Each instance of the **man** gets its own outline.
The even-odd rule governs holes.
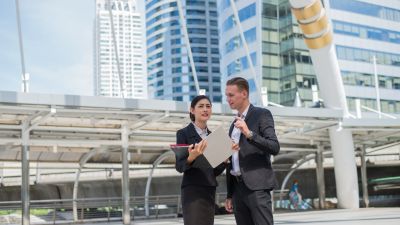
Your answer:
[[[237,225],[272,225],[273,221],[271,197],[270,192],[276,185],[276,180],[271,165],[270,157],[279,153],[280,147],[275,133],[273,118],[270,111],[266,109],[253,106],[249,100],[249,86],[246,79],[239,77],[227,80],[225,93],[230,107],[238,111],[238,115],[230,127],[229,134],[233,141],[239,144],[238,150],[232,155],[231,162],[227,168],[227,198],[225,204],[226,211],[234,212]]]

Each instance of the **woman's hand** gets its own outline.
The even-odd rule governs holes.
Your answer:
[[[187,161],[188,164],[191,164],[198,156],[202,155],[207,145],[207,144],[206,140],[202,140],[202,141],[193,145],[193,144],[189,146],[188,151],[189,151],[189,155]]]

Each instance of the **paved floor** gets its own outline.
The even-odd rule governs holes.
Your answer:
[[[275,214],[275,225],[281,225],[292,224],[301,225],[305,224],[310,225],[358,225],[400,225],[400,208],[370,208],[366,209],[353,210],[335,210],[313,211],[301,212],[279,213]],[[149,220],[135,221],[131,224],[140,225],[184,225],[181,218],[176,219],[169,219]],[[226,216],[217,216],[215,220],[215,225],[232,225],[236,224],[233,215],[228,215]],[[116,223],[99,223],[91,224],[85,223],[85,225],[112,225],[123,224],[120,222]]]

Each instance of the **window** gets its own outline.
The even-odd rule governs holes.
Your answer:
[[[208,77],[206,76],[199,76],[198,79],[199,82],[208,82]]]
[[[170,33],[172,35],[180,35],[181,34],[180,29],[173,29],[175,30],[171,30]]]
[[[181,61],[182,63],[181,58],[172,58],[171,61],[172,65],[173,64],[181,63]]]
[[[172,77],[172,82],[175,83],[180,83],[181,81],[181,77],[174,77],[173,79]]]
[[[207,63],[208,62],[208,58],[206,57],[202,57],[196,56],[194,57],[193,58],[194,62],[197,63]]]
[[[181,96],[177,96],[172,98],[174,99],[172,100],[179,101],[183,101],[183,97]]]
[[[239,20],[242,22],[256,15],[256,10],[255,3],[252,4],[240,10],[239,11]]]
[[[205,44],[207,43],[207,39],[205,38],[190,38],[190,43],[193,44]]]
[[[334,9],[337,9],[355,13],[376,17],[383,19],[400,22],[400,10],[395,9],[377,5],[359,1],[353,0],[330,0],[330,7]]]
[[[205,16],[205,12],[204,10],[200,10],[188,9],[187,12],[188,15],[194,15],[201,16]]]
[[[188,28],[188,34],[202,34],[206,35],[207,33],[206,34],[206,29],[198,28]]]
[[[187,19],[187,24],[199,25],[206,24],[206,20],[202,19]]]
[[[208,73],[208,67],[198,66],[197,68],[196,66],[196,71],[199,72]]]
[[[213,101],[216,102],[221,102],[222,101],[222,97],[220,96],[213,96]]]
[[[156,96],[160,96],[164,95],[164,90],[159,90],[156,92]]]
[[[248,69],[250,65],[249,64],[246,56],[239,58],[227,65],[227,76],[230,76],[244,70]],[[255,65],[256,67],[256,53],[254,52],[250,54],[250,56],[254,67]]]
[[[173,87],[173,93],[182,93],[182,87],[180,86],[178,87]]]
[[[371,61],[372,57],[375,56],[377,57],[377,63],[379,64],[396,66],[400,66],[400,54],[395,54],[370,50],[353,48],[349,47],[341,46],[336,46],[336,50],[338,53],[338,58],[341,59],[352,61],[372,62]]]
[[[207,53],[207,48],[205,47],[192,47],[192,52],[195,53]]]
[[[267,3],[263,3],[263,13],[262,11],[263,17],[270,18],[277,18],[278,14],[277,13],[278,10],[276,5],[269,4]]]
[[[345,35],[353,36],[361,38],[389,42],[396,43],[400,44],[400,32],[396,31],[366,26],[338,21],[333,21],[334,32],[337,33]]]
[[[195,0],[186,0],[187,5],[198,6],[205,6],[205,1]]]
[[[217,17],[217,12],[215,11],[209,11],[209,15],[213,17]]]
[[[177,45],[181,44],[181,39],[179,38],[175,39],[172,39],[171,41],[171,45]]]
[[[157,16],[148,21],[147,20],[146,26],[149,27],[155,23],[156,22],[165,18],[175,17],[179,16],[179,14],[178,10],[173,11],[169,12],[168,12]],[[151,15],[155,14],[154,13],[154,12],[149,16],[145,17],[147,18],[151,18]],[[176,2],[172,2],[171,5],[176,5]]]
[[[245,21],[250,18],[254,16],[255,16],[256,12],[255,3],[252,4],[240,10],[239,11],[239,19],[241,22]],[[223,32],[229,30],[235,26],[235,21],[234,16],[229,16],[223,23],[222,28]]]
[[[182,67],[174,67],[176,68],[172,68],[172,73],[174,74],[178,73],[182,73]]]
[[[225,44],[225,50],[224,54],[227,54],[232,51],[238,48],[242,47],[242,42],[240,36],[236,36],[231,39]],[[248,44],[249,44],[255,41],[256,39],[256,28],[252,28],[244,32],[245,39]]]
[[[221,88],[219,87],[213,87],[213,92],[221,92]]]
[[[211,48],[211,53],[214,54],[219,54],[219,49],[217,48]]]
[[[180,54],[181,53],[181,49],[179,48],[174,48],[171,50],[171,54]]]

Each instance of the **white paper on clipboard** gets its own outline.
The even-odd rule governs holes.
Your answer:
[[[232,141],[229,136],[227,132],[225,132],[222,126],[221,126],[217,128],[217,129],[207,136],[206,141],[207,139],[207,146],[203,154],[211,165],[214,168],[231,156],[233,152],[232,149]]]

